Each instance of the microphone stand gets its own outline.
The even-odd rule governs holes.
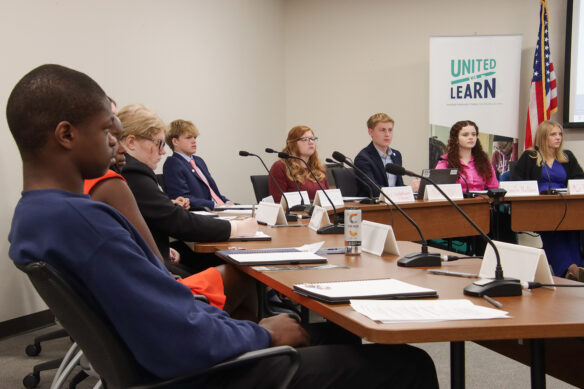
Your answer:
[[[503,271],[501,264],[499,251],[494,243],[450,197],[432,180],[415,173],[406,170],[402,167],[390,163],[386,165],[386,171],[393,174],[400,175],[406,175],[415,177],[426,180],[436,188],[449,202],[471,225],[494,250],[496,257],[495,279],[481,279],[471,284],[464,288],[464,294],[472,296],[481,297],[485,295],[493,297],[497,297],[518,296],[522,295],[522,287],[519,280],[511,278],[504,278]]]
[[[556,190],[552,189],[552,185],[550,176],[549,172],[549,168],[543,155],[543,154],[538,146],[534,145],[533,147],[535,151],[539,154],[542,159],[543,164],[542,166],[542,170],[545,168],[547,174],[548,182],[548,189],[540,192],[542,194],[557,194]]]
[[[466,179],[458,169],[457,170],[457,176],[459,177],[465,182],[466,186],[466,190],[463,194],[464,199],[465,198],[473,198],[476,196],[472,193],[471,192],[470,194],[468,181]],[[451,168],[454,168],[449,160],[442,157],[439,157],[439,161],[445,161],[449,164],[447,165]]]
[[[247,152],[248,151],[239,151],[239,155],[244,157],[249,156],[254,156],[258,158],[261,162],[265,169],[268,173],[269,176],[275,184],[278,189],[286,201],[286,209],[285,216],[287,221],[296,221],[298,220],[298,216],[290,213],[290,209],[288,207],[288,203],[287,199],[284,194],[284,193],[277,182],[274,178],[264,162],[261,157],[255,154]]]
[[[333,158],[341,163],[345,163],[361,174],[368,181],[370,185],[377,187],[382,195],[415,227],[422,240],[422,247],[421,252],[408,254],[399,259],[398,260],[398,265],[406,267],[428,267],[441,266],[441,257],[439,253],[429,253],[427,241],[417,223],[399,206],[388,196],[384,193],[378,185],[351,162],[344,155],[336,151],[333,154]]]
[[[333,224],[331,225],[321,227],[317,231],[318,234],[344,234],[344,224],[338,222],[337,212],[336,208],[334,204],[322,186],[312,170],[306,161],[299,157],[282,152],[278,152],[278,157],[284,159],[296,159],[302,161],[327,199],[331,205],[333,209]]]

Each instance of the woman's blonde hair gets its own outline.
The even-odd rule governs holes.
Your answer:
[[[142,104],[134,104],[123,107],[118,113],[118,116],[122,124],[123,129],[122,140],[131,135],[133,135],[138,138],[148,139],[153,137],[161,131],[166,132],[166,126],[162,120],[152,111],[146,106]]]
[[[555,127],[558,127],[563,135],[563,127],[557,122],[552,120],[546,120],[539,124],[535,134],[534,147],[531,148],[533,151],[536,145],[539,148],[542,154],[547,157],[552,156],[561,163],[565,163],[569,161],[563,150],[563,136],[559,148],[555,150],[550,150],[548,143],[548,138],[550,134]],[[537,166],[543,166],[544,162],[541,157],[540,153],[536,153],[532,158],[537,158]]]
[[[307,131],[312,131],[314,137],[314,132],[309,126],[295,126],[289,131],[286,142],[286,145],[282,151],[295,156],[300,157],[297,142]],[[288,162],[293,175],[298,182],[303,184],[307,179],[315,183],[315,180],[302,162],[295,159],[288,159]],[[309,158],[308,164],[319,181],[322,181],[325,177],[324,166],[320,161],[318,157],[318,153],[315,148],[315,152]],[[286,174],[291,181],[292,177],[287,169]]]

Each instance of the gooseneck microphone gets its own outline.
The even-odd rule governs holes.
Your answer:
[[[436,188],[450,203],[471,225],[494,250],[496,257],[495,279],[481,279],[465,287],[464,294],[480,297],[485,295],[495,297],[518,296],[522,294],[522,287],[519,280],[510,278],[504,278],[500,259],[500,255],[496,246],[493,242],[451,198],[436,184],[430,179],[407,170],[399,166],[390,163],[386,165],[386,171],[392,174],[403,176],[406,175],[415,177],[426,180]]]
[[[399,259],[398,260],[398,265],[406,267],[428,267],[441,266],[441,257],[439,253],[429,253],[427,241],[417,223],[400,207],[388,196],[382,191],[380,186],[378,185],[360,169],[353,164],[349,159],[336,150],[332,155],[334,159],[351,167],[358,172],[367,180],[369,184],[379,189],[381,194],[414,226],[420,236],[422,243],[422,247],[421,252],[408,254]]]
[[[538,146],[534,145],[533,147],[535,151],[539,154],[542,159],[543,164],[542,167],[542,171],[543,171],[545,167],[546,174],[547,172],[548,184],[548,189],[541,192],[539,193],[544,194],[556,194],[557,192],[556,190],[552,189],[552,184],[549,172],[549,168],[543,155],[543,154]]]
[[[265,169],[268,173],[269,176],[275,184],[277,188],[285,199],[286,199],[284,193],[277,182],[272,175],[264,162],[261,157],[255,154],[245,151],[241,150],[243,151],[239,151],[239,155],[245,157],[250,156],[254,156],[258,158],[261,162]],[[286,201],[286,209],[285,216],[287,221],[294,221],[298,220],[298,219],[297,215],[293,214],[291,214],[289,209],[288,206],[288,201]]]
[[[463,194],[464,199],[465,198],[475,198],[474,194],[470,193],[468,181],[466,179],[459,170],[458,172],[457,170],[457,175],[464,181],[466,186],[466,190]],[[450,168],[454,168],[449,160],[445,158],[441,157],[439,157],[439,161],[443,161],[447,162]]]
[[[336,207],[322,186],[312,170],[306,161],[301,158],[287,153],[281,152],[277,152],[277,153],[279,158],[286,159],[296,159],[302,161],[327,199],[331,205],[333,209],[333,224],[319,228],[316,233],[323,234],[344,234],[344,225],[338,222],[338,220]],[[266,149],[266,152],[276,152],[271,149]]]
[[[287,160],[285,158],[284,162],[288,170],[290,175],[292,178],[300,197],[301,204],[295,205],[290,208],[290,211],[305,211],[310,215],[312,214],[313,206],[310,204],[305,204],[303,196],[296,179],[292,173],[291,168]],[[265,151],[269,153],[279,153],[272,148],[266,148]],[[287,202],[287,197],[286,200]]]
[[[329,158],[326,158],[325,161],[326,163],[334,165],[336,167],[343,168],[345,167],[341,164]]]

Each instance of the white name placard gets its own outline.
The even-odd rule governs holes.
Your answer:
[[[258,222],[266,224],[272,226],[278,224],[286,225],[288,224],[281,204],[270,203],[261,201],[258,205],[256,212],[256,218]]]
[[[383,187],[382,192],[387,195],[390,199],[396,203],[402,203],[413,202],[415,201],[413,192],[411,186],[399,186],[397,187]],[[380,194],[379,200],[385,202],[389,204],[389,202],[386,197]]]
[[[362,222],[362,247],[363,251],[371,253],[375,255],[381,255],[384,253],[395,255],[400,255],[394,233],[391,225],[377,223],[366,220]]]
[[[283,197],[281,197],[280,204],[282,204],[283,209],[292,208],[293,206],[302,204],[302,199],[304,200],[304,204],[309,205],[310,203],[309,197],[307,191],[302,191],[300,192],[285,192]],[[302,193],[302,198],[300,197],[300,193]]]
[[[335,207],[344,207],[344,202],[343,197],[340,189],[326,189],[326,193],[330,198]],[[315,196],[314,205],[318,205],[328,209],[332,209],[333,208],[322,190],[317,190]]]
[[[315,205],[312,214],[308,227],[316,232],[320,227],[326,226],[331,224],[329,219],[327,210],[321,206]]]
[[[568,194],[584,194],[584,179],[570,179],[572,180],[568,180]]]
[[[505,277],[514,278],[529,282],[553,283],[552,275],[550,269],[544,250],[536,248],[508,243],[497,241],[493,241],[499,253]],[[494,278],[496,265],[496,255],[491,245],[487,245],[485,251],[479,275],[482,278]]]
[[[454,200],[458,200],[463,199],[463,195],[461,185],[457,183],[452,184],[442,184],[438,185],[450,198]],[[427,185],[424,196],[424,200],[447,200],[433,185]]]
[[[504,181],[500,182],[499,187],[506,190],[505,197],[530,196],[539,196],[539,190],[538,185],[536,180],[531,180],[529,181]]]

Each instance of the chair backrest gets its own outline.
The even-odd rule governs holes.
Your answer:
[[[69,283],[59,274],[55,268],[44,262],[34,262],[24,265],[16,265],[19,269],[26,273],[39,294],[68,333],[79,346],[107,388],[123,388],[160,381],[138,364],[130,351],[99,307],[96,302],[83,296],[71,287]]]
[[[357,196],[358,192],[357,180],[355,176],[355,173],[352,168],[332,168],[331,171],[335,181],[336,187],[340,189],[343,196],[348,197],[352,197]]]
[[[250,177],[253,187],[255,196],[258,203],[264,198],[269,196],[269,175],[254,175]]]
[[[164,192],[166,193],[166,187],[165,183],[164,176],[163,174],[156,174],[156,178],[158,182],[158,183]]]

